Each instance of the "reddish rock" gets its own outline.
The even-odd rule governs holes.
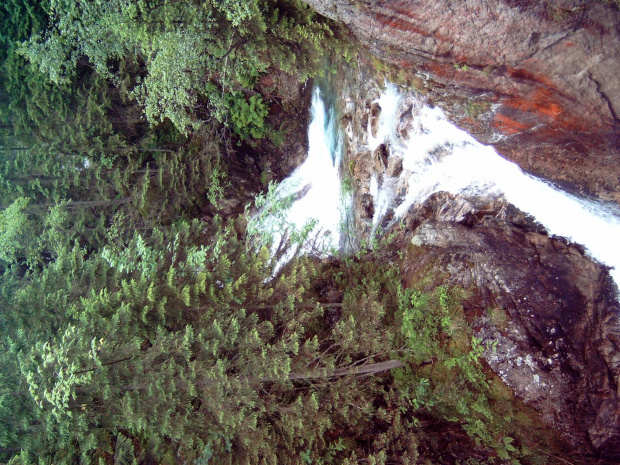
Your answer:
[[[527,171],[581,191],[595,194],[605,199],[620,201],[620,24],[620,12],[615,4],[602,1],[562,0],[469,0],[366,0],[353,2],[346,0],[305,0],[321,13],[346,23],[357,37],[379,58],[416,73],[423,81],[431,99],[442,106],[451,119],[484,143],[494,145],[501,154],[518,163]],[[485,106],[489,109],[474,117],[463,111],[463,101]]]

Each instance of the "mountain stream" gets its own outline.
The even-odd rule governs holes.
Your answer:
[[[575,196],[524,172],[515,164],[499,156],[493,148],[483,145],[448,121],[440,108],[432,108],[418,100],[405,99],[396,86],[388,83],[375,103],[382,109],[374,132],[368,127],[368,148],[372,153],[381,143],[389,147],[390,157],[402,158],[403,170],[399,177],[386,179],[373,173],[369,190],[374,202],[373,231],[378,229],[389,209],[394,209],[394,221],[398,221],[412,206],[421,204],[432,194],[443,191],[468,197],[501,197],[532,217],[552,235],[561,236],[584,246],[589,255],[604,264],[614,268],[611,272],[616,283],[620,283],[620,216],[616,207],[596,200]],[[302,246],[308,253],[345,248],[342,229],[347,222],[347,210],[352,207],[351,191],[342,187],[340,174],[343,154],[343,136],[335,106],[326,99],[321,85],[314,87],[311,108],[311,120],[308,131],[309,149],[306,161],[288,178],[277,187],[276,195],[281,198],[292,194],[296,199],[286,214],[288,225],[301,229],[312,220],[315,234],[311,247]],[[408,117],[410,130],[405,133],[399,130],[399,123]],[[406,185],[403,194],[397,195],[397,185]]]

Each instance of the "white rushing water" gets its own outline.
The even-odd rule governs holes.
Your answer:
[[[403,161],[403,171],[399,178],[371,178],[370,190],[375,208],[373,223],[376,230],[389,209],[394,208],[396,220],[403,216],[413,204],[421,204],[433,193],[444,191],[469,197],[502,197],[522,211],[531,215],[552,235],[561,236],[584,246],[592,257],[613,268],[612,276],[620,285],[620,220],[616,210],[594,200],[577,197],[523,172],[517,165],[503,158],[492,148],[481,144],[448,121],[440,108],[431,108],[410,97],[406,103],[395,85],[387,84],[386,89],[376,101],[381,109],[376,135],[368,128],[368,147],[372,152],[382,143],[389,145],[390,157],[400,157]],[[306,161],[276,189],[274,196],[281,199],[293,195],[296,199],[288,210],[263,218],[259,227],[270,232],[275,238],[274,253],[281,238],[292,231],[300,231],[311,221],[315,222],[314,232],[301,248],[308,253],[328,252],[339,248],[342,225],[352,202],[342,191],[339,170],[342,154],[342,140],[334,108],[327,108],[318,86],[314,88],[312,101],[311,120],[308,131],[309,149]],[[410,119],[406,138],[399,132],[398,124]],[[406,185],[406,195],[396,198],[397,186]],[[280,266],[293,256],[292,251],[280,259]]]
[[[340,240],[340,231],[349,201],[342,193],[339,172],[342,156],[342,140],[335,110],[326,106],[319,86],[314,87],[311,106],[311,119],[308,130],[308,152],[306,160],[286,179],[275,190],[274,198],[280,200],[292,197],[296,200],[286,210],[273,209],[273,200],[259,217],[257,227],[274,238],[273,251],[276,251],[282,238],[294,236],[310,226],[312,230],[300,247],[303,252],[319,255],[338,249]],[[277,269],[293,256],[296,249],[290,249],[286,255],[280,259]]]
[[[395,199],[394,185],[397,181],[383,182],[380,188],[377,178],[372,180],[371,190],[375,203],[376,212],[373,222],[378,225],[390,205],[395,208],[395,217],[402,217],[413,204],[421,203],[433,193],[442,191],[469,196],[501,196],[521,210],[531,215],[553,235],[562,236],[576,243],[584,245],[590,255],[602,263],[615,268],[612,272],[615,281],[620,284],[620,218],[614,214],[612,209],[597,201],[574,196],[525,173],[515,164],[499,156],[493,148],[481,144],[448,121],[441,110],[414,102],[411,110],[413,119],[407,140],[397,134],[397,126],[402,117],[401,96],[394,85],[388,84],[385,91],[377,101],[382,110],[376,137],[369,137],[369,147],[372,151],[382,143],[390,144],[390,156],[402,157],[404,170],[399,181],[407,184],[405,199]]]

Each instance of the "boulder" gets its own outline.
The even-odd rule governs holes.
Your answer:
[[[373,102],[370,107],[370,116],[369,114],[371,133],[372,137],[377,137],[379,120],[381,113],[381,108],[377,102]]]
[[[383,175],[386,171],[388,166],[389,150],[388,146],[382,142],[375,150],[373,154],[375,161],[375,172],[380,175]]]

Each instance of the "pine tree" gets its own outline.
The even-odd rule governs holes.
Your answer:
[[[239,225],[216,220],[210,235],[199,222],[181,223],[169,230],[155,230],[147,237],[137,233],[125,244],[119,234],[101,253],[88,256],[78,248],[66,251],[41,271],[18,284],[12,298],[6,324],[13,328],[26,328],[35,295],[50,296],[38,305],[37,315],[50,315],[32,326],[17,355],[22,384],[28,393],[30,418],[41,426],[38,437],[24,436],[9,445],[23,447],[26,462],[39,453],[55,462],[94,461],[103,454],[114,454],[113,445],[131,439],[162,460],[168,453],[192,461],[211,455],[223,463],[253,463],[264,459],[297,464],[301,452],[317,453],[330,444],[322,438],[335,424],[347,424],[359,434],[373,417],[372,394],[381,391],[379,375],[360,381],[353,374],[357,365],[367,363],[372,350],[389,343],[389,336],[371,344],[355,336],[364,326],[361,308],[374,326],[383,318],[383,310],[368,299],[342,303],[343,318],[330,331],[323,328],[324,309],[313,297],[312,287],[318,271],[312,261],[303,259],[292,263],[275,278],[269,279],[274,267],[267,247],[255,252],[238,232]],[[378,296],[371,286],[363,294]]]

